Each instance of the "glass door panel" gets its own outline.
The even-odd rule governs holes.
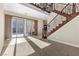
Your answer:
[[[24,19],[20,18],[18,18],[17,21],[17,37],[21,37],[24,36]]]
[[[27,29],[26,34],[28,35],[32,35],[32,27],[33,23],[32,25],[32,20],[27,20],[26,27],[26,31]]]
[[[13,17],[12,20],[12,37],[20,37],[24,36],[24,19],[23,18]]]
[[[16,37],[17,35],[16,36],[17,32],[17,29],[16,31],[17,26],[17,22],[16,17],[13,17],[12,20],[12,28],[11,26],[12,30],[12,37]]]

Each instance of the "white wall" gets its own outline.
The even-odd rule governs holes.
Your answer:
[[[3,47],[4,39],[4,23],[5,25],[4,21],[5,23],[4,19],[3,6],[4,5],[0,4],[0,53]]]
[[[58,30],[48,37],[48,39],[59,42],[70,45],[77,47],[79,47],[79,16],[76,17],[65,25]]]

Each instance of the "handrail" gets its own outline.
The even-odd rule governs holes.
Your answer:
[[[60,14],[58,14],[46,25],[48,25]],[[69,4],[69,3],[60,11],[62,12]]]
[[[60,11],[62,12],[69,4],[69,3]]]

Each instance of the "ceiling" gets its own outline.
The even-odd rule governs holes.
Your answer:
[[[45,19],[48,15],[45,14],[38,11],[34,9],[23,5],[18,3],[4,3],[3,6],[4,6],[4,10],[7,11],[13,12],[25,15],[37,18],[38,19]]]

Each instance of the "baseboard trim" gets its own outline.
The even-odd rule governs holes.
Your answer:
[[[76,47],[79,48],[79,45],[73,44],[72,43],[64,42],[64,41],[60,41],[60,40],[52,40],[52,41],[55,41],[55,42],[62,43],[62,44],[66,44],[66,45],[73,46],[73,47]],[[51,40],[51,39],[50,39]]]

